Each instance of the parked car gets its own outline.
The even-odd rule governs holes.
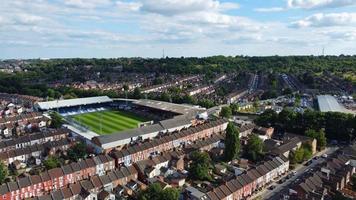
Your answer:
[[[312,164],[313,160],[310,160],[306,162],[305,165],[306,166],[308,166]]]
[[[276,186],[274,185],[272,185],[267,189],[272,190],[276,188]]]

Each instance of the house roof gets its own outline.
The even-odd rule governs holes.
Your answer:
[[[63,172],[61,168],[56,168],[48,170],[48,173],[51,178],[52,179],[57,178],[63,176]]]
[[[7,184],[4,184],[0,185],[0,195],[3,195],[9,192],[9,188],[8,188]]]

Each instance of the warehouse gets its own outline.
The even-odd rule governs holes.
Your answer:
[[[345,108],[340,104],[339,103],[336,98],[330,95],[321,95],[317,96],[317,97],[319,109],[322,112],[337,112],[348,113],[352,113],[352,111],[348,110]]]

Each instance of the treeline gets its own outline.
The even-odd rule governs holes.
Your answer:
[[[72,77],[75,79],[82,77],[84,72],[108,72],[115,71],[118,66],[122,67],[123,72],[139,72],[143,73],[152,72],[178,74],[193,74],[202,73],[206,74],[219,73],[237,72],[241,70],[258,71],[272,71],[276,72],[301,73],[308,71],[312,71],[318,73],[326,70],[332,72],[338,71],[341,72],[353,71],[356,67],[356,56],[270,56],[266,57],[230,56],[213,56],[201,58],[192,57],[147,59],[141,58],[124,58],[102,59],[62,59],[40,60],[30,60],[26,67],[27,71],[35,73],[42,78],[45,76],[49,79],[56,80]]]
[[[321,129],[325,134],[326,138],[330,140],[349,141],[355,139],[356,133],[356,116],[349,114],[342,113],[336,112],[327,112],[325,113],[317,111],[307,110],[303,113],[296,112],[290,109],[285,109],[278,114],[272,110],[267,110],[258,117],[256,118],[255,123],[261,126],[272,126],[284,131],[300,134],[310,134],[310,130],[320,131]]]
[[[299,73],[304,74],[307,72],[319,73],[325,71],[343,73],[353,73],[356,66],[356,56],[288,56],[284,57],[276,56],[263,57],[231,56],[227,57],[223,56],[211,56],[213,57],[196,58],[192,57],[188,58],[165,58],[155,59],[133,58],[93,59],[78,59],[80,58],[68,59],[32,60],[28,60],[23,67],[24,71],[10,74],[0,72],[0,92],[15,93],[31,95],[43,97],[60,95],[79,96],[77,97],[109,93],[108,96],[119,96],[123,94],[115,92],[91,91],[71,90],[67,88],[61,89],[55,89],[58,93],[55,94],[49,89],[48,84],[55,83],[82,82],[105,77],[104,74],[120,74],[129,72],[144,73],[155,73],[160,74],[164,73],[177,74],[203,74],[207,77],[214,77],[215,74],[226,73],[257,72],[268,72],[271,76],[268,77],[271,93],[265,94],[267,99],[267,97],[276,96],[276,79],[275,72]],[[223,92],[224,87],[216,92]],[[308,81],[308,76],[304,78]]]

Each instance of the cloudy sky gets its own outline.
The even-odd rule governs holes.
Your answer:
[[[0,13],[0,58],[36,58],[73,57],[162,57],[163,48],[166,56],[252,55],[319,55],[325,47],[325,54],[356,54],[356,0],[1,0]]]

